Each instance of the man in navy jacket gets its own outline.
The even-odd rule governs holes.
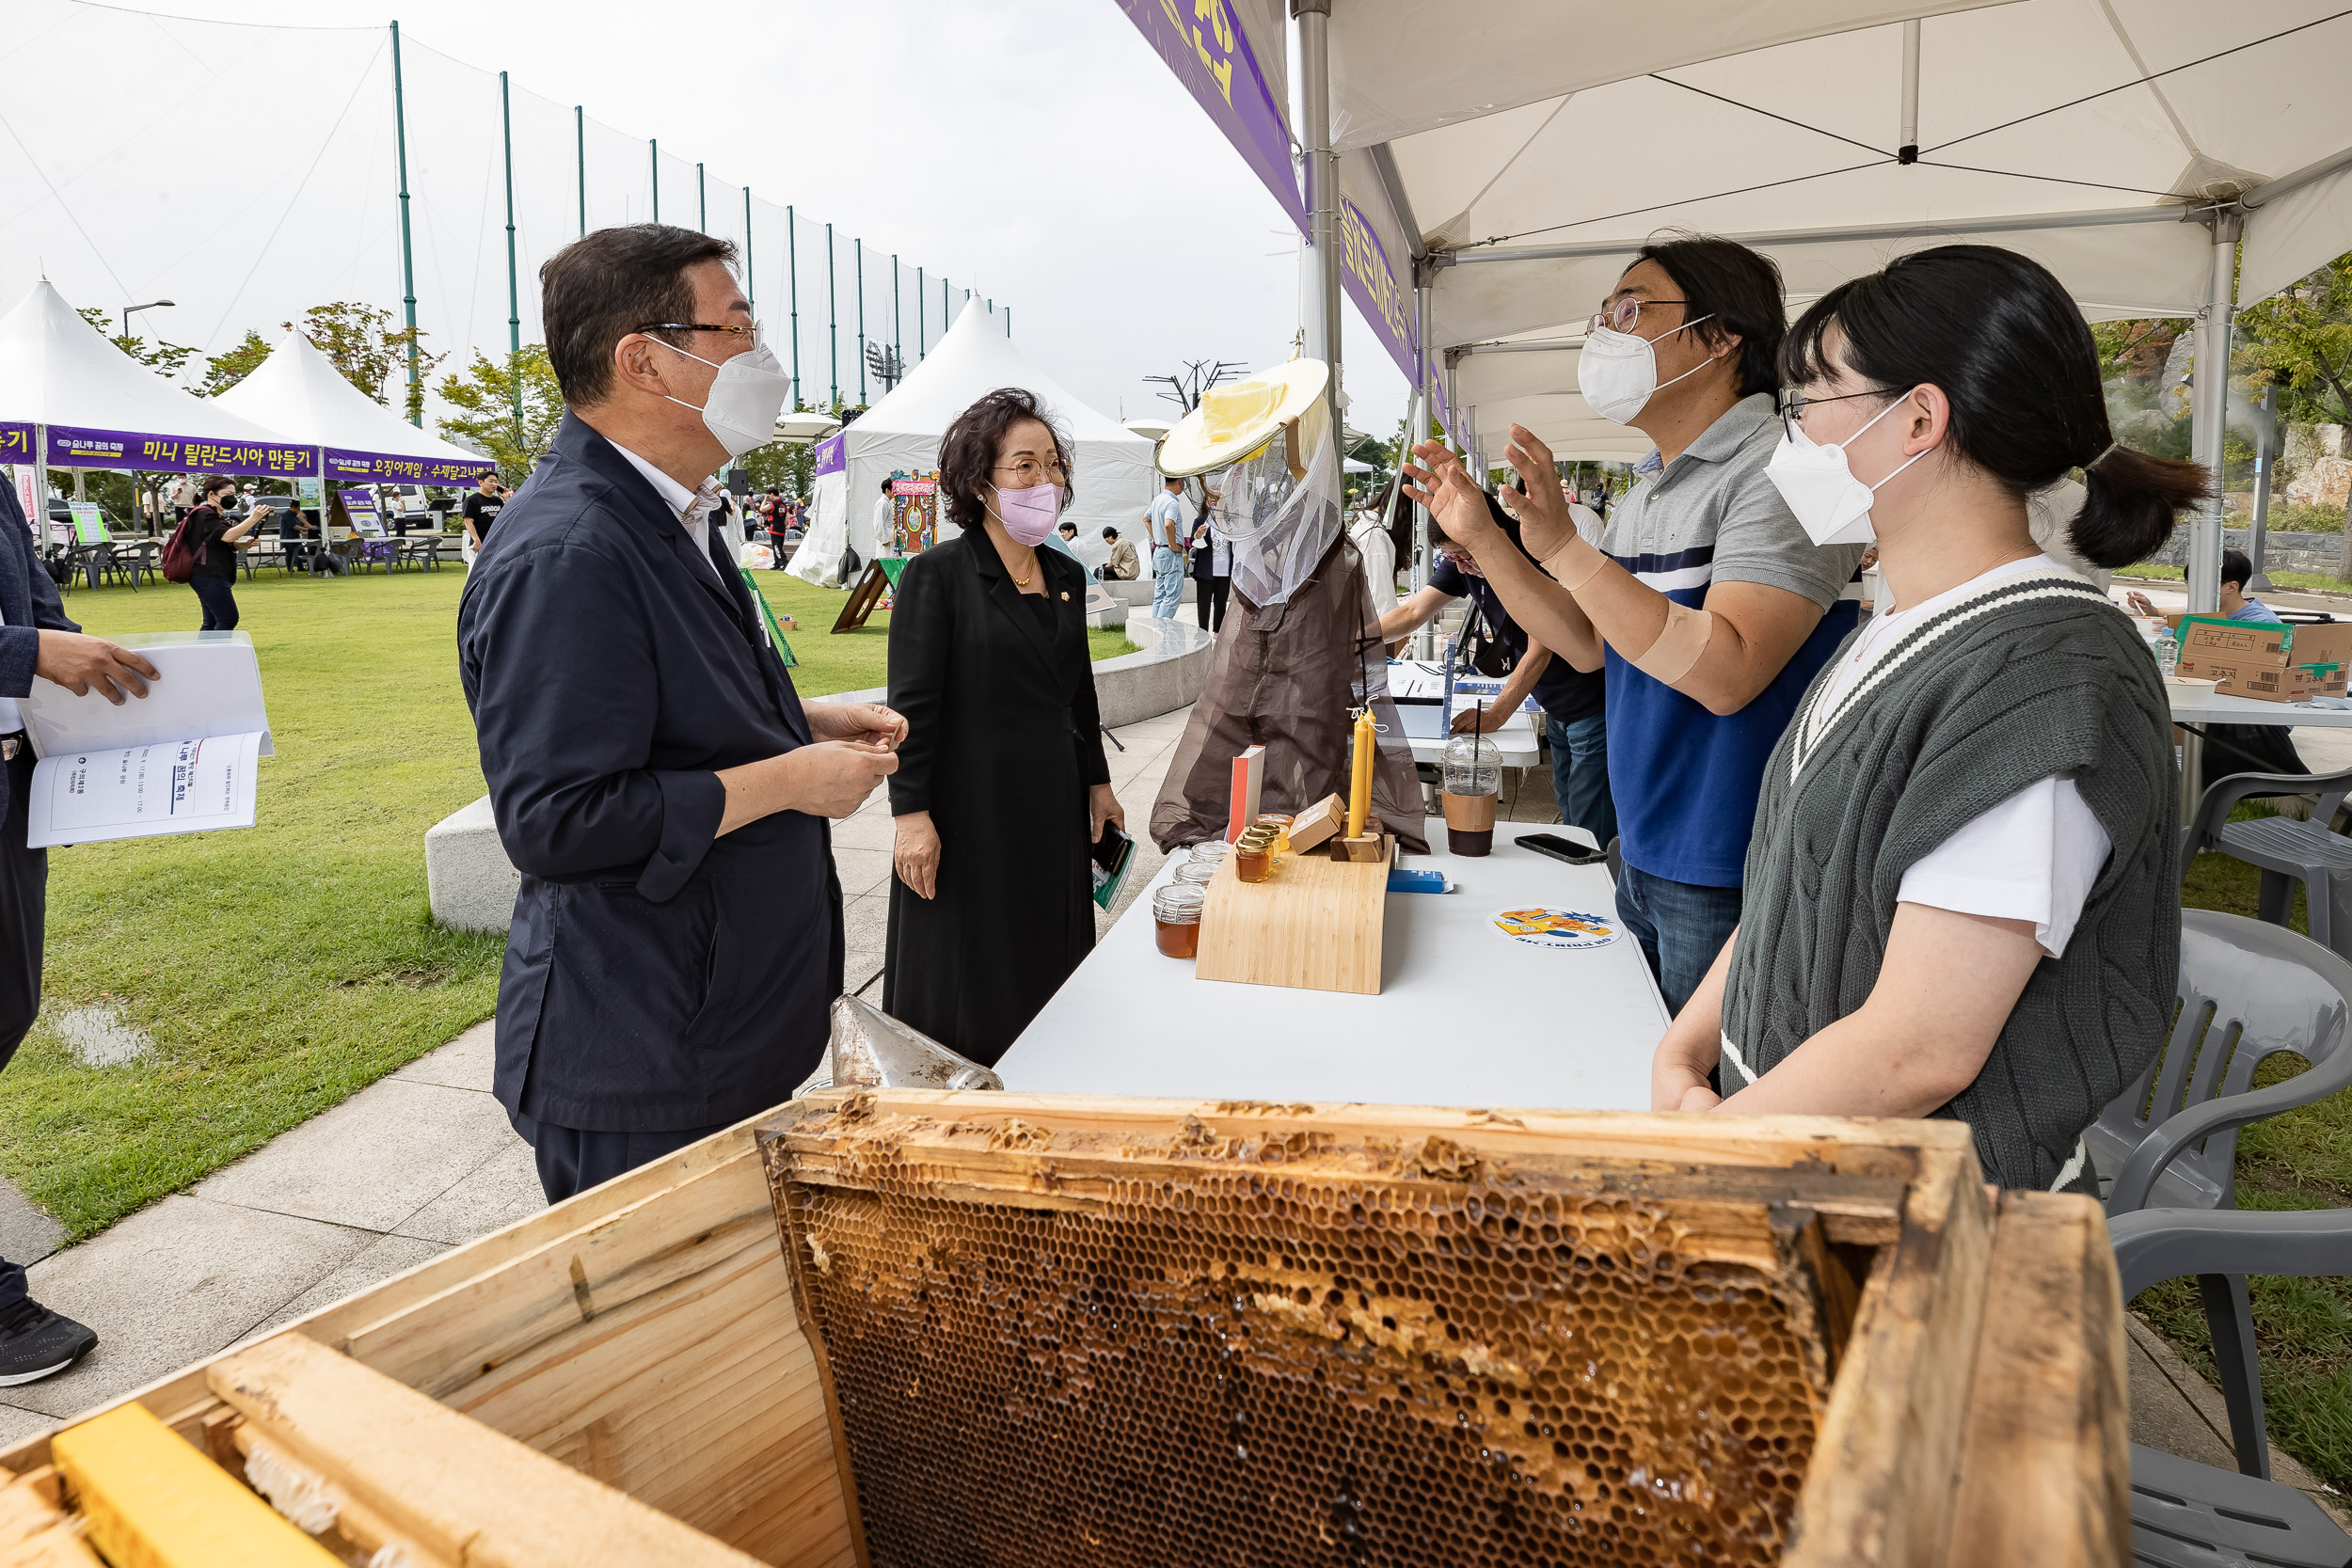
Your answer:
[[[641,224],[590,233],[542,267],[543,324],[567,412],[549,452],[504,510],[473,565],[458,612],[461,671],[501,844],[522,875],[500,986],[494,1091],[533,1149],[548,1200],[561,1199],[784,1101],[818,1062],[845,962],[841,906],[826,819],[850,815],[894,768],[903,721],[880,705],[802,704],[732,557],[708,477],[735,450],[721,436],[747,382],[721,367],[753,346],[749,308],[731,272],[732,245],[689,230]],[[755,414],[765,439],[776,409]]]
[[[27,809],[36,760],[26,741],[15,699],[29,695],[36,673],[83,696],[95,689],[118,706],[129,696],[144,697],[156,670],[143,657],[99,638],[87,636],[64,613],[58,588],[41,565],[32,532],[11,487],[0,490],[0,780],[4,780],[5,803],[0,805],[0,1067],[9,1060],[35,1021],[40,1008],[45,919],[46,850],[27,847]],[[0,1259],[0,1387],[27,1383],[65,1370],[98,1342],[94,1331],[49,1310],[28,1296],[24,1267]]]

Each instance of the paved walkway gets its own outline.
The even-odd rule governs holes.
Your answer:
[[[0,1391],[0,1441],[8,1443],[537,1212],[544,1202],[529,1153],[490,1095],[491,1025],[486,1022],[192,1188],[136,1212],[84,1244],[44,1257],[29,1270],[36,1297],[99,1330],[102,1345],[73,1371],[47,1382]],[[2220,1397],[2142,1323],[2131,1319],[2130,1389],[2133,1440],[2206,1463],[2232,1465]],[[835,827],[835,861],[846,897],[849,989],[878,995],[887,915],[892,821],[880,797]],[[1097,918],[1107,928],[1165,859],[1142,834],[1189,708],[1119,730],[1109,757],[1112,781],[1138,839],[1138,860],[1119,907]],[[56,1225],[0,1183],[0,1256],[31,1257],[56,1247]],[[1503,816],[1515,821],[1556,821],[1543,768],[1506,782]],[[2273,1449],[2277,1478],[2319,1495],[2312,1478]]]

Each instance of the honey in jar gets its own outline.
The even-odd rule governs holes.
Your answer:
[[[1205,891],[1192,883],[1171,882],[1155,891],[1152,906],[1158,951],[1164,956],[1183,959],[1197,958],[1200,918],[1205,905]]]
[[[1233,858],[1237,879],[1245,883],[1256,883],[1267,880],[1275,869],[1275,833],[1269,829],[1252,828],[1234,846]]]

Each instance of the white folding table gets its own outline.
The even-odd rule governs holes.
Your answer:
[[[1014,1091],[1487,1107],[1647,1109],[1651,1058],[1669,1019],[1636,942],[1618,926],[1606,866],[1575,867],[1518,846],[1519,836],[1563,829],[1498,822],[1491,856],[1467,859],[1446,854],[1443,819],[1427,819],[1433,855],[1399,857],[1402,867],[1441,869],[1457,886],[1450,895],[1389,893],[1384,908],[1382,991],[1364,995],[1196,980],[1192,963],[1159,955],[1147,888],[996,1065]],[[1596,913],[1618,929],[1614,940],[1597,948],[1563,951],[1527,945],[1493,924],[1502,911],[1530,907]],[[1174,856],[1152,886],[1173,875]]]

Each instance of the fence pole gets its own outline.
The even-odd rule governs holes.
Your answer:
[[[411,423],[421,427],[417,308],[414,278],[409,196],[405,152],[405,110],[399,25],[396,20],[390,24],[392,65],[395,93],[395,117],[403,280],[407,338],[406,354],[407,407]],[[45,536],[45,519],[33,520],[36,531]],[[40,501],[45,506],[45,493]]]
[[[903,372],[903,351],[898,257],[895,252],[892,256],[892,314],[894,368],[902,377]]]
[[[697,185],[698,219],[697,227],[699,231],[707,232],[707,198],[705,177],[705,166],[699,161],[696,166]]]
[[[500,71],[506,215],[506,236],[510,303],[510,356],[509,372],[513,396],[516,439],[518,447],[522,444],[523,429],[518,301],[518,286],[514,197],[511,124],[507,71]]]
[[[787,228],[788,301],[790,323],[793,394],[796,407],[803,405],[803,388],[801,372],[797,298],[797,226],[795,206],[787,204]]]
[[[584,237],[588,230],[585,180],[584,128],[584,110],[582,106],[575,104],[576,134],[576,164],[578,176],[579,227],[580,236]]]
[[[867,336],[866,327],[862,246],[862,238],[853,239],[853,260],[856,277],[856,296],[858,348],[858,370],[861,404],[869,404],[866,384]]]
[[[651,189],[652,221],[658,224],[660,220],[659,187],[659,164],[658,138],[649,138],[649,156],[651,175]]]
[[[918,267],[918,362],[927,356],[927,284],[924,268]]]
[[[753,261],[752,227],[752,194],[747,183],[743,189],[744,204],[744,276],[747,297],[755,321],[757,321],[755,277]]]
[[[840,405],[837,355],[837,281],[835,269],[834,227],[829,221],[826,225],[827,253],[829,354],[831,372],[832,409]]]

